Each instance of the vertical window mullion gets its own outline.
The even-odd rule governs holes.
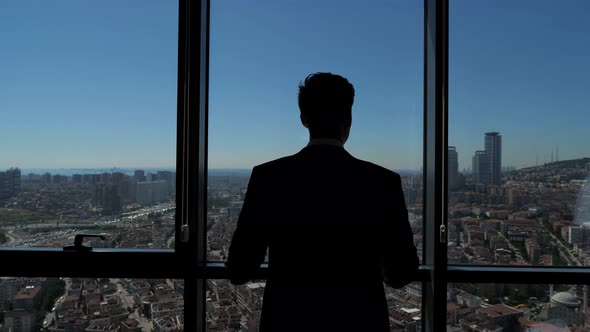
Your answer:
[[[430,267],[431,279],[423,284],[423,324],[424,331],[432,332],[445,330],[446,322],[446,264],[447,260],[446,243],[446,232],[441,233],[443,226],[446,231],[446,219],[447,203],[446,199],[447,119],[448,75],[448,0],[425,0],[424,43],[424,76],[424,216],[425,228],[424,253],[424,264]]]
[[[208,63],[209,4],[208,0],[194,1],[180,0],[179,58],[184,65],[179,65],[179,145],[179,162],[183,171],[179,188],[182,209],[177,209],[177,227],[176,248],[182,262],[182,268],[185,278],[185,331],[205,331],[206,324],[205,291],[205,276],[202,274],[206,265],[206,229],[207,117]]]
[[[188,169],[187,175],[188,193],[187,223],[189,227],[189,238],[186,259],[186,264],[189,268],[191,307],[185,307],[191,317],[190,325],[185,330],[206,332],[206,281],[207,245],[206,223],[207,219],[207,168],[208,114],[209,28],[210,4],[209,0],[201,0],[192,2],[188,1],[189,22],[188,83],[189,94],[187,115],[188,121],[188,147],[187,151]]]
[[[200,53],[200,82],[199,91],[200,95],[199,106],[199,132],[198,155],[198,201],[197,232],[197,251],[199,263],[198,266],[200,270],[205,270],[207,261],[207,199],[208,155],[208,131],[209,61],[210,16],[210,0],[201,0],[200,5],[199,20],[200,34],[200,43],[199,47]],[[207,331],[206,312],[206,298],[207,284],[206,275],[200,275],[196,282],[197,300],[196,313],[197,321],[197,331],[203,332]]]

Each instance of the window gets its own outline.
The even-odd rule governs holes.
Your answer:
[[[590,87],[590,67],[582,60],[590,55],[590,51],[582,46],[590,40],[584,32],[589,24],[574,18],[584,14],[585,4],[573,2],[556,7],[550,2],[535,2],[533,7],[523,4],[499,3],[484,9],[464,1],[456,1],[450,7],[450,36],[449,157],[449,264],[560,266],[586,266],[590,243],[588,217],[587,184],[590,161],[581,142],[588,140],[582,126],[586,115],[581,113],[584,102],[582,91]]]
[[[583,3],[551,4],[546,3],[478,5],[456,2],[426,0],[422,5],[398,3],[356,7],[338,2],[337,10],[351,22],[373,17],[348,36],[358,44],[333,39],[334,52],[359,45],[365,47],[349,51],[351,66],[339,57],[321,59],[308,52],[299,55],[301,68],[281,68],[278,55],[302,50],[290,49],[301,36],[291,32],[292,40],[274,38],[273,32],[304,21],[295,19],[310,3],[291,8],[292,16],[284,16],[277,4],[214,3],[180,0],[178,4],[149,2],[131,5],[117,2],[69,3],[3,4],[0,19],[3,58],[0,82],[0,106],[5,110],[0,128],[0,243],[0,260],[12,263],[5,277],[40,276],[55,281],[81,279],[90,285],[123,280],[162,280],[168,285],[183,281],[184,330],[205,331],[208,324],[235,324],[239,318],[234,309],[216,307],[214,303],[224,296],[223,250],[215,249],[211,234],[219,205],[236,213],[240,202],[223,191],[242,193],[248,172],[219,173],[218,168],[245,168],[298,149],[306,141],[302,130],[301,142],[287,139],[298,127],[295,102],[285,102],[294,94],[295,84],[316,67],[344,74],[356,85],[359,98],[366,81],[377,80],[382,93],[374,104],[356,99],[358,141],[349,148],[359,156],[395,169],[423,169],[416,177],[406,177],[406,194],[423,220],[420,237],[423,267],[415,282],[401,291],[388,291],[392,323],[427,331],[461,330],[461,319],[448,309],[447,296],[468,293],[483,300],[490,291],[502,290],[504,305],[520,310],[534,328],[545,320],[524,315],[552,298],[545,285],[553,285],[554,294],[569,293],[577,297],[587,282],[584,224],[578,225],[575,217],[585,218],[586,173],[581,142],[586,142],[581,97],[588,82],[586,55],[587,8]],[[258,131],[285,129],[276,142],[250,136],[230,147],[223,133],[248,129],[243,114],[231,114],[241,106],[256,104],[254,85],[240,81],[246,76],[272,85],[274,97],[260,112],[280,109],[269,128],[249,126]],[[511,196],[509,213],[526,212],[505,220],[501,209],[485,207],[462,216],[465,196],[484,198],[494,205],[492,196]],[[83,244],[96,248],[91,252],[61,250],[77,232],[105,233],[112,242],[89,238]],[[546,173],[530,182],[544,183],[533,196],[526,184],[523,160]],[[397,107],[408,117],[379,121],[367,110]],[[266,268],[262,267],[259,281],[236,292],[246,304],[263,286]],[[130,196],[133,181],[144,182],[145,204],[135,210]],[[398,152],[388,130],[401,124],[397,129],[410,148]],[[266,147],[257,158],[247,159],[237,145]],[[483,247],[489,246],[494,227],[501,227],[497,233],[498,247],[487,253],[477,246],[483,231]],[[398,306],[400,295],[420,295],[421,302],[412,307]],[[336,5],[324,2],[306,11],[309,20]],[[541,248],[517,238],[534,228]],[[6,324],[21,324],[27,320],[15,313],[4,317]],[[232,11],[238,7],[241,26],[232,28]],[[275,67],[285,86],[263,70]],[[540,258],[550,254],[553,266],[539,266]],[[456,187],[462,174],[469,189]],[[408,92],[396,97],[390,93],[407,88]],[[520,260],[528,266],[504,266]],[[517,309],[526,291],[528,303]],[[250,68],[234,58],[249,59]],[[79,168],[73,172],[46,168]],[[255,21],[277,29],[262,29]],[[401,77],[406,79],[403,86],[394,85]],[[390,14],[399,20],[378,19]],[[532,279],[538,286],[507,286],[529,284]],[[410,195],[408,187],[423,191]],[[395,59],[408,58],[402,67]],[[537,130],[549,123],[554,129]],[[563,193],[557,200],[550,194]],[[259,76],[248,73],[257,68]]]
[[[93,247],[116,248],[174,248],[174,224],[176,169],[175,164],[178,15],[178,4],[147,2],[138,6],[114,2],[87,3],[67,2],[39,2],[33,7],[17,2],[4,4],[1,27],[4,35],[2,49],[0,106],[5,112],[0,129],[3,153],[0,162],[0,244],[9,247],[63,247],[73,243],[73,234],[82,232],[104,233],[106,240],[92,240]]]
[[[422,216],[423,63],[423,6],[420,2],[399,3],[373,2],[361,4],[349,1],[301,1],[289,3],[266,1],[250,3],[232,1],[211,3],[208,124],[207,242],[207,259],[211,262],[221,262],[225,260],[243,201],[252,166],[298,152],[308,143],[309,133],[300,123],[297,103],[298,83],[315,71],[327,71],[344,76],[356,87],[351,135],[345,146],[354,157],[371,161],[400,173],[417,247],[421,258],[423,221]],[[224,280],[208,280],[207,305],[208,328],[236,330],[258,325],[265,280],[237,287]],[[421,285],[417,283],[402,290],[387,289],[393,328],[420,325]],[[324,253],[318,252],[318,258],[324,258]]]
[[[449,2],[449,73],[447,165],[448,203],[448,246],[447,331],[513,330],[534,331],[554,331],[584,330],[586,323],[588,294],[583,280],[588,278],[586,237],[588,157],[580,142],[586,141],[587,132],[578,127],[587,118],[581,93],[588,88],[590,68],[583,59],[588,57],[586,24],[587,6],[581,2],[553,3],[542,1],[516,3],[501,1],[492,6],[461,1]]]
[[[0,284],[0,303],[3,327],[22,331],[63,330],[72,323],[80,330],[118,330],[124,328],[152,331],[164,328],[181,330],[194,325],[184,323],[184,280],[190,280],[187,273],[174,268],[182,250],[176,250],[176,223],[177,103],[179,55],[179,11],[179,4],[151,1],[134,4],[111,1],[96,3],[80,3],[75,1],[22,3],[12,1],[2,4],[0,19],[3,61],[0,65],[0,104],[3,119],[0,125],[0,231],[1,259],[6,265]],[[68,251],[61,248],[74,245],[75,236],[81,232],[97,236],[85,238]]]

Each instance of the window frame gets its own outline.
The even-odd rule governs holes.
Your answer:
[[[438,259],[434,269],[440,271],[435,281],[441,293],[435,295],[434,301],[440,317],[435,317],[434,328],[426,331],[444,331],[446,327],[446,291],[448,283],[486,283],[509,284],[569,284],[588,285],[590,278],[590,267],[567,267],[563,266],[549,267],[538,266],[532,267],[493,266],[448,264],[446,242],[437,247],[438,251],[435,255]],[[449,74],[448,70],[449,38],[449,0],[425,0],[426,5],[436,2],[437,9],[435,10],[437,17],[436,30],[442,32],[434,38],[441,45],[440,54],[436,61],[442,65],[441,76],[441,81],[436,83],[436,92],[441,93],[437,112],[436,127],[442,131],[435,139],[438,158],[434,161],[439,168],[439,181],[445,181],[441,188],[443,192],[439,193],[444,200],[432,203],[443,205],[437,218],[448,230],[448,202],[445,196],[447,192],[447,182],[448,122],[448,102]],[[426,328],[431,324],[425,324]],[[429,148],[425,146],[425,150]]]
[[[208,112],[210,0],[179,0],[177,116],[177,187],[175,249],[95,249],[89,253],[65,252],[59,248],[0,248],[0,260],[11,263],[0,272],[0,276],[168,278],[185,280],[185,331],[206,331],[206,280],[228,278],[223,262],[208,262],[206,230]],[[590,276],[590,267],[539,267],[467,266],[447,264],[446,233],[441,234],[441,226],[447,226],[447,196],[448,94],[449,0],[424,0],[424,175],[424,238],[423,263],[414,281],[423,282],[422,317],[423,331],[433,332],[446,330],[446,291],[448,283],[462,282],[529,283],[531,279],[540,284],[587,284]],[[183,224],[188,226],[188,241],[183,241],[181,231]],[[265,263],[259,271],[261,280],[267,277],[268,267]]]
[[[531,280],[541,284],[587,284],[590,276],[590,267],[541,267],[469,266],[448,264],[446,236],[448,211],[447,191],[448,187],[447,169],[448,135],[448,97],[449,11],[449,0],[424,0],[424,147],[423,155],[424,165],[424,213],[423,217],[424,225],[423,261],[418,274],[414,280],[423,284],[422,303],[422,329],[427,332],[444,331],[447,325],[446,299],[447,284],[456,282],[529,284]],[[201,278],[208,279],[228,278],[222,262],[207,262]],[[264,279],[267,274],[267,265],[263,264],[257,278]],[[202,320],[201,330],[206,331],[206,322]],[[207,3],[207,11],[210,0],[201,0]],[[208,111],[204,107],[201,111]]]
[[[194,90],[207,85],[195,80],[195,76],[202,80],[202,63],[191,76],[190,63],[197,64],[201,61],[199,50],[191,52],[195,46],[208,39],[201,38],[198,33],[203,30],[198,24],[202,22],[208,26],[207,20],[202,20],[201,16],[208,18],[208,11],[201,12],[208,4],[203,1],[203,8],[188,0],[178,0],[178,56],[177,79],[177,101],[176,192],[175,249],[95,248],[89,252],[79,252],[65,251],[61,248],[19,247],[0,247],[0,258],[6,265],[0,272],[1,277],[48,277],[107,278],[152,278],[183,279],[185,283],[184,306],[185,312],[196,312],[198,307],[196,294],[200,284],[205,284],[198,279],[202,274],[203,267],[185,263],[192,261],[203,262],[196,259],[197,249],[201,243],[196,236],[199,225],[204,225],[203,218],[197,219],[198,211],[202,211],[206,197],[202,191],[194,190],[203,187],[201,182],[206,176],[200,171],[195,178],[194,166],[198,164],[201,171],[207,161],[193,153],[206,151],[196,146],[193,141],[202,146],[206,145],[206,129],[204,120],[192,115],[201,113],[198,105],[194,106],[188,102],[199,101],[199,96],[207,96],[205,91],[194,97]],[[197,332],[197,316],[185,314],[184,330]],[[182,241],[181,225],[188,225],[189,234],[188,241]],[[205,136],[205,140],[195,140],[196,135]],[[189,204],[192,200],[203,204]]]
[[[447,233],[441,230],[448,230],[447,171],[448,133],[448,84],[449,24],[449,0],[424,0],[424,144],[423,149],[424,171],[424,213],[423,218],[424,226],[423,261],[414,281],[421,282],[423,286],[422,299],[422,330],[427,332],[446,331],[447,321],[446,303],[448,283],[463,282],[479,283],[492,282],[497,283],[528,284],[532,280],[541,284],[587,284],[590,276],[590,267],[540,267],[468,266],[447,264]],[[206,262],[206,256],[199,256],[202,269],[198,280],[228,278],[223,262]],[[207,39],[206,46],[202,51],[200,62],[206,72],[203,76],[208,77],[209,0],[201,0],[202,12],[206,12],[201,32],[207,32],[201,37]],[[206,331],[204,292],[200,293],[201,308],[197,314],[200,318],[199,331]],[[259,278],[264,279],[268,272],[268,264],[263,264],[260,270]],[[202,118],[207,119],[208,105],[204,103],[199,110]],[[198,147],[205,150],[201,155],[207,156],[207,144]],[[201,233],[201,240],[206,247],[206,233]],[[199,174],[206,174],[206,165],[205,169],[199,168]],[[208,90],[208,80],[201,83],[207,85],[201,89]],[[206,190],[206,176],[201,183]],[[205,224],[207,219],[202,219],[202,228]]]

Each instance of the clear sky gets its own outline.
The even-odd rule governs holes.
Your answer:
[[[354,155],[394,169],[419,169],[422,165],[423,21],[422,1],[383,0],[373,1],[263,1],[213,0],[211,11],[209,166],[215,168],[244,168],[300,150],[307,142],[307,133],[300,123],[297,105],[297,84],[312,72],[328,71],[344,75],[356,86],[352,133],[346,147]],[[177,6],[173,1],[40,1],[15,1],[0,1],[0,161],[0,167],[162,167],[174,165],[176,132]],[[590,113],[587,101],[590,89],[590,3],[586,1],[493,1],[450,1],[450,119],[449,142],[458,148],[460,168],[470,168],[473,151],[483,148],[485,131],[499,131],[503,137],[503,164],[520,167],[534,165],[536,159],[549,161],[551,150],[558,146],[560,159],[588,156]]]

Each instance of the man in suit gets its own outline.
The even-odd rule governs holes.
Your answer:
[[[262,263],[268,248],[268,272],[259,331],[389,331],[389,320],[383,282],[399,289],[412,280],[418,268],[418,260],[404,200],[400,177],[397,173],[371,163],[354,158],[343,147],[348,138],[351,126],[354,88],[344,77],[327,73],[316,73],[307,77],[299,87],[300,122],[310,131],[310,143],[298,153],[257,166],[253,169],[244,203],[232,241],[226,266],[233,284],[242,284],[251,280]]]

